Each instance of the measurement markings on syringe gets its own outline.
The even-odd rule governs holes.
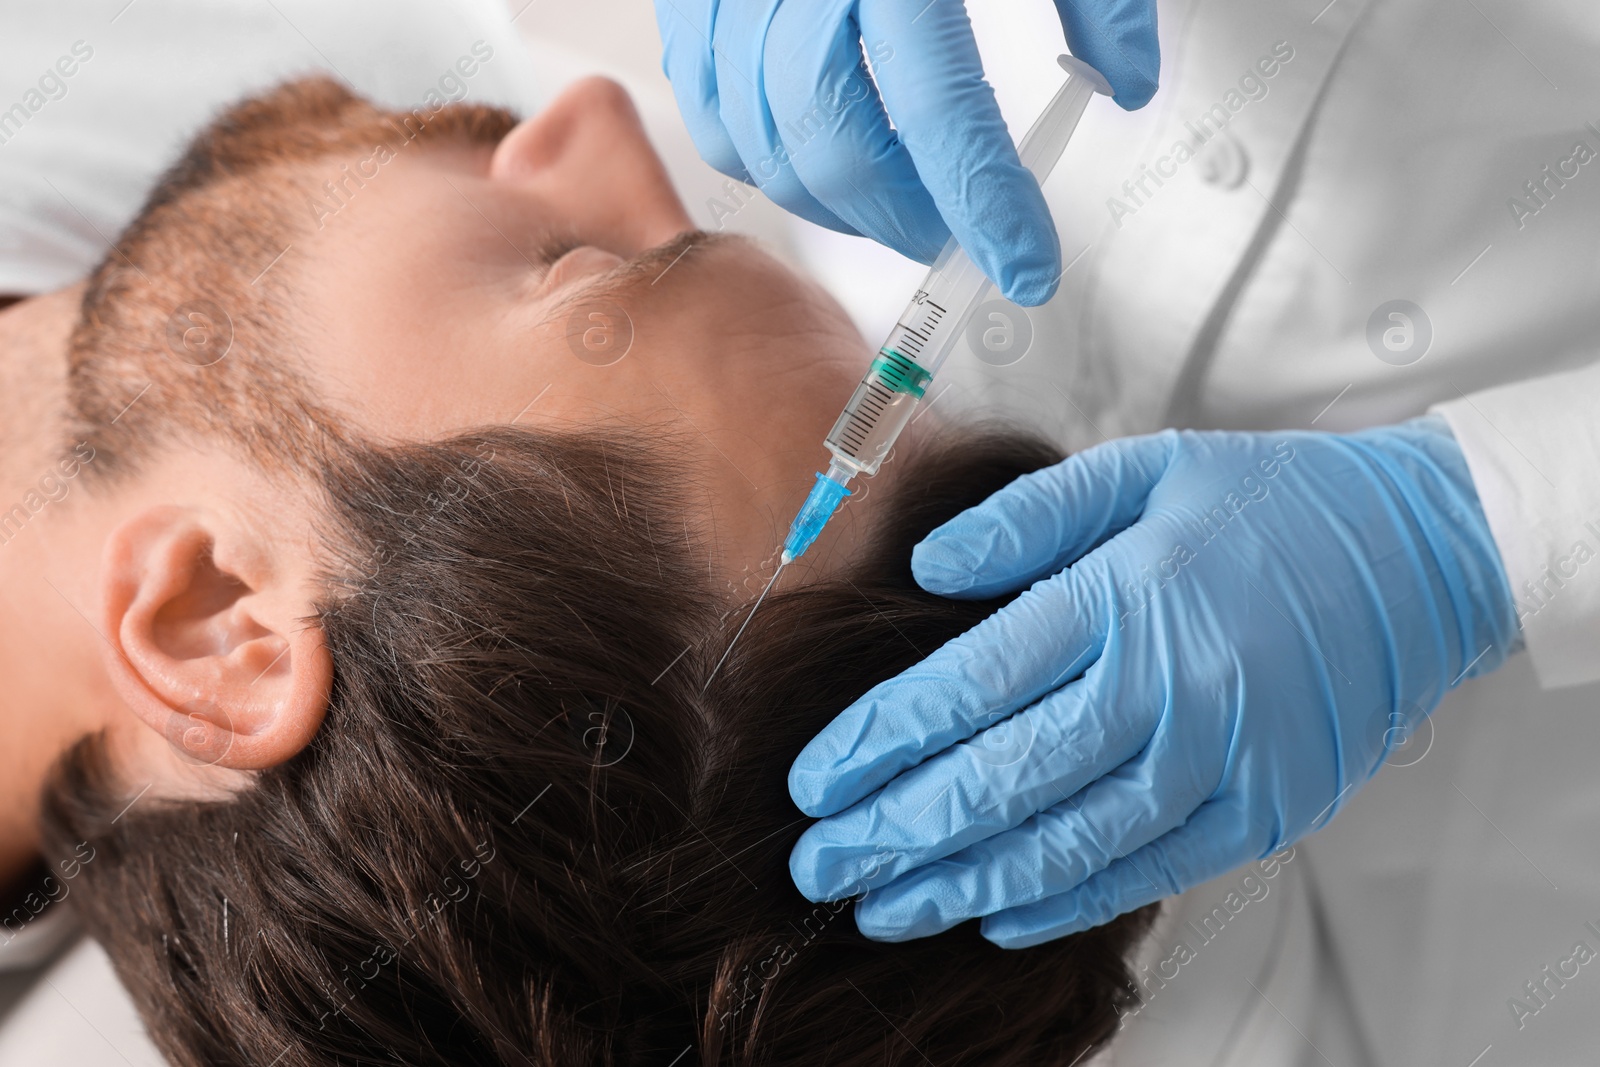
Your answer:
[[[915,357],[920,355],[923,344],[929,339],[926,335],[903,323],[898,323],[900,332],[896,339],[899,344],[907,350],[908,355]]]
[[[893,398],[893,394],[875,381],[868,388],[857,409],[849,418],[841,434],[842,441],[852,454],[863,455],[865,443],[873,428]]]
[[[883,425],[893,424],[894,433],[909,415],[911,406],[921,399],[932,376],[927,370],[896,349],[883,347],[829,437],[843,446],[853,455],[863,459],[879,457],[887,451],[890,440],[874,441]]]
[[[919,290],[911,304],[925,308],[925,313],[921,321],[915,326],[903,320],[896,323],[896,332],[890,339],[905,350],[905,355],[913,358],[921,356],[925,345],[931,341],[945,313],[945,308],[928,298],[925,291]]]

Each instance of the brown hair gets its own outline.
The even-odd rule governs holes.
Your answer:
[[[45,799],[51,848],[89,841],[98,852],[74,896],[135,997],[158,1045],[180,1067],[385,1062],[450,1065],[863,1065],[928,1063],[1065,1067],[1108,1038],[1135,994],[1123,959],[1149,923],[1149,910],[1037,948],[1006,952],[981,939],[974,923],[913,943],[875,944],[858,933],[844,903],[812,905],[792,887],[786,857],[806,823],[786,796],[786,768],[815,730],[873,684],[907,667],[999,606],[940,599],[918,590],[909,573],[910,546],[928,529],[1016,476],[1056,458],[1047,447],[1012,436],[976,435],[917,457],[879,523],[871,549],[842,575],[774,594],[715,679],[707,678],[741,612],[721,619],[696,532],[657,490],[675,473],[652,451],[629,441],[496,429],[430,444],[355,450],[325,469],[329,593],[320,610],[336,671],[326,723],[306,751],[230,802],[145,802],[128,812],[93,738],[61,764]]]

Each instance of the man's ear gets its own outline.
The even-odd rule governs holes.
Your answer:
[[[106,542],[100,579],[107,666],[117,693],[139,719],[162,736],[188,761],[246,771],[274,766],[300,753],[321,725],[330,698],[332,663],[306,587],[294,567],[275,562],[268,544],[249,530],[182,507],[163,505],[142,510],[115,528]]]

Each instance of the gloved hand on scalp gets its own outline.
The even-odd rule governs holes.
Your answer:
[[[1025,306],[1041,303],[1054,292],[1061,270],[1059,242],[1038,184],[1021,165],[984,74],[964,5],[954,0],[655,0],[667,74],[690,133],[703,159],[725,175],[758,185],[775,203],[811,221],[842,232],[869,236],[912,258],[931,263],[951,234],[1005,296]],[[1113,87],[1118,104],[1130,109],[1144,106],[1156,89],[1159,61],[1154,0],[1056,0],[1071,52],[1097,69]]]
[[[797,886],[814,901],[857,892],[864,874],[873,888],[855,908],[865,934],[890,941],[927,935],[981,915],[983,935],[1003,947],[1024,947],[1087,928],[1210,879],[1297,840],[1331,818],[1454,684],[1497,667],[1520,640],[1512,594],[1464,460],[1444,419],[1436,416],[1355,434],[1177,432],[1113,441],[1023,478],[931,533],[914,551],[913,572],[927,590],[973,599],[1031,587],[983,623],[857,701],[807,746],[790,770],[790,793],[806,814],[826,817],[803,834],[790,859]]]

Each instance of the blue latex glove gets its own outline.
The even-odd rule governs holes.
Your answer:
[[[868,235],[910,257],[931,263],[953,231],[966,252],[1007,297],[1024,306],[1041,303],[1055,291],[1061,268],[1057,235],[1038,185],[1020,163],[983,72],[964,5],[955,0],[655,0],[664,50],[663,65],[695,145],[706,162],[732,178],[757,184],[775,203],[811,221],[845,233]],[[1122,107],[1140,108],[1155,92],[1159,61],[1154,0],[1056,0],[1071,51],[1105,75]],[[870,58],[875,77],[864,72],[863,52]]]
[[[1004,947],[1023,947],[1078,931],[1213,878],[1299,839],[1329,819],[1456,682],[1497,667],[1520,640],[1512,594],[1461,452],[1443,418],[1352,434],[1171,432],[1107,443],[1023,478],[932,532],[913,552],[914,575],[927,590],[964,598],[1032,587],[983,623],[853,704],[808,745],[790,771],[790,793],[807,814],[830,817],[808,828],[791,855],[791,872],[804,895],[819,901],[874,887],[856,906],[858,925],[867,936],[891,941],[926,935],[981,915],[983,936]]]

